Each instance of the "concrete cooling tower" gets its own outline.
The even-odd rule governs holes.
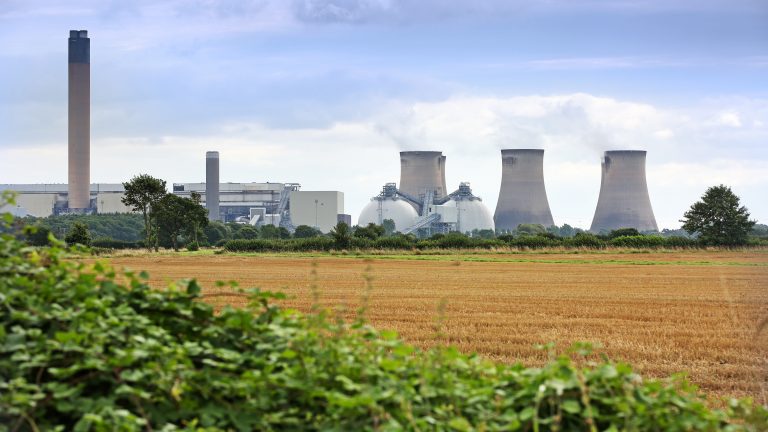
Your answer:
[[[70,209],[84,210],[90,208],[90,41],[86,30],[71,30],[68,42],[68,200]]]
[[[219,186],[220,182],[219,169],[219,152],[215,151],[208,151],[206,154],[206,183],[205,187],[206,193],[206,207],[208,210],[208,216],[209,220],[214,221],[220,220],[219,201]]]
[[[500,152],[502,156],[502,177],[499,197],[494,217],[496,230],[510,231],[515,229],[521,224],[540,224],[546,227],[554,225],[553,219],[548,202],[543,175],[543,162],[544,150],[538,149],[504,149]]]
[[[445,169],[446,157],[442,155],[442,152],[434,151],[406,151],[400,152],[401,164],[400,191],[416,198],[423,199],[427,190],[433,191],[435,199],[446,195]]]
[[[658,229],[650,202],[647,186],[645,169],[646,151],[624,150],[626,151],[605,151],[602,163],[602,174],[600,194],[590,231],[596,232],[613,230],[621,228],[634,228],[640,231],[657,231]]]

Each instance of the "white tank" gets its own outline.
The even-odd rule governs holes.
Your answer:
[[[445,205],[452,205],[457,207],[457,230],[462,233],[470,233],[475,230],[495,230],[495,226],[492,214],[486,205],[479,199],[461,199],[451,198]]]
[[[401,231],[415,223],[419,216],[415,209],[403,199],[393,198],[388,197],[381,199],[372,199],[363,209],[360,214],[358,221],[358,226],[366,226],[370,223],[381,225],[385,219],[390,219],[394,221],[396,231]]]

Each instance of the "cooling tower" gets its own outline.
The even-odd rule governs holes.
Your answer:
[[[612,230],[620,228],[634,228],[640,231],[654,231],[658,230],[648,194],[645,169],[646,151],[629,151],[605,151],[602,163],[602,174],[600,194],[590,231],[596,232]]]
[[[554,223],[548,202],[543,175],[543,162],[544,150],[538,149],[502,149],[502,176],[499,197],[494,217],[496,230],[510,231],[515,229],[521,224],[540,224],[546,227],[554,225]]]
[[[206,207],[208,210],[208,214],[209,220],[214,221],[220,220],[219,201],[219,153],[216,151],[206,152],[206,184],[205,188],[206,194]]]
[[[88,209],[90,205],[90,72],[90,40],[85,30],[71,30],[68,42],[68,200],[70,209]]]
[[[445,167],[445,163],[446,157],[442,155],[442,152],[434,151],[405,151],[400,153],[401,165],[400,191],[405,193],[414,197],[423,198],[427,190],[433,191],[435,198],[446,196]]]

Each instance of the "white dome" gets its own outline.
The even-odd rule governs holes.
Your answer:
[[[367,226],[370,222],[380,226],[386,218],[394,221],[396,231],[401,231],[410,226],[418,219],[418,214],[414,208],[404,200],[398,199],[387,198],[382,200],[374,199],[364,207],[360,214],[358,221],[358,226]]]
[[[476,199],[472,200],[466,199],[456,200],[452,198],[445,205],[455,205],[458,209],[457,219],[458,221],[458,231],[462,233],[470,233],[475,230],[494,230],[495,226],[492,215],[486,205],[481,201]]]

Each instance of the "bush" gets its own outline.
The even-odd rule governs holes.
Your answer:
[[[533,236],[523,236],[513,239],[509,244],[513,246],[535,249],[558,246],[562,243],[557,240],[543,235],[537,235]]]
[[[193,241],[186,245],[186,249],[189,251],[198,251],[199,249],[200,248],[198,243]]]
[[[573,237],[568,239],[564,239],[563,244],[566,246],[581,248],[585,248],[602,249],[606,247],[606,243],[595,235],[587,233],[578,233]]]
[[[379,238],[373,243],[373,247],[380,249],[391,249],[406,250],[410,250],[414,248],[414,242],[412,242],[410,238],[402,235],[396,235],[398,236],[384,237]]]
[[[92,241],[92,246],[95,247],[107,249],[139,249],[144,247],[137,242],[130,242],[122,240],[118,240],[109,238],[98,238]]]
[[[666,244],[664,237],[653,235],[633,235],[631,236],[621,236],[613,238],[609,241],[609,245],[617,247],[638,248],[650,248],[652,249],[664,247]]]
[[[33,252],[5,234],[0,249],[0,430],[182,430],[193,431],[256,430],[604,430],[704,430],[755,431],[768,429],[768,411],[747,401],[731,401],[724,410],[710,409],[683,379],[668,381],[643,380],[626,364],[606,361],[577,367],[567,355],[538,368],[493,363],[446,347],[421,351],[400,341],[393,331],[376,331],[361,321],[328,320],[326,311],[306,317],[267,302],[278,295],[253,291],[245,309],[225,308],[218,313],[200,296],[200,288],[193,280],[165,291],[152,290],[145,275],[115,275],[113,270],[97,263],[91,273],[85,265],[63,260],[57,248]]]
[[[78,244],[87,247],[91,245],[91,236],[89,231],[86,225],[80,222],[75,222],[70,230],[66,235],[65,240],[69,245],[73,245]]]
[[[695,239],[679,236],[671,236],[666,238],[665,239],[665,247],[672,248],[694,248],[699,246],[697,241]]]

